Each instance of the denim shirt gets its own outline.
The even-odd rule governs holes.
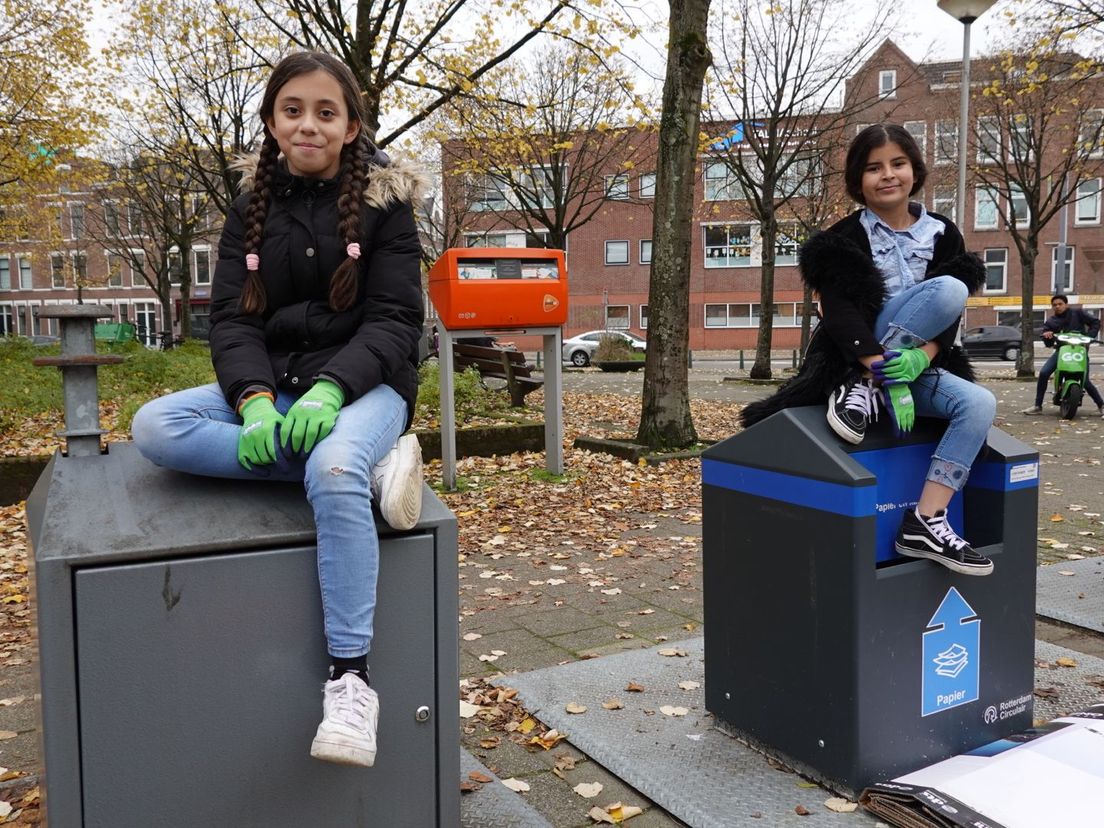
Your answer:
[[[929,215],[923,205],[910,201],[909,212],[918,219],[906,230],[894,230],[869,209],[863,209],[859,219],[869,238],[874,262],[885,282],[888,298],[892,298],[913,285],[923,281],[929,263],[933,257],[936,241],[943,231],[943,223]]]

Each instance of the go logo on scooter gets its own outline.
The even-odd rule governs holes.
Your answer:
[[[1056,370],[1054,376],[1054,393],[1053,402],[1060,407],[1060,416],[1064,419],[1073,419],[1081,404],[1088,375],[1088,346],[1097,341],[1086,335],[1075,332],[1057,333],[1055,337],[1060,343]]]

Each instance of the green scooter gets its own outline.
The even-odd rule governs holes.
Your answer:
[[[1057,365],[1053,379],[1054,386],[1053,403],[1059,406],[1061,418],[1071,420],[1075,417],[1083,398],[1089,368],[1088,351],[1089,345],[1098,341],[1084,334],[1076,332],[1057,333],[1055,337],[1059,343]]]

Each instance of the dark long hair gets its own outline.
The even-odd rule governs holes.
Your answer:
[[[860,204],[865,204],[865,199],[862,193],[862,178],[869,155],[873,150],[892,142],[898,145],[909,160],[913,170],[914,181],[909,196],[914,195],[923,187],[928,171],[921,151],[912,135],[901,126],[894,124],[876,124],[864,128],[851,142],[846,156],[844,176],[847,191],[853,200]]]
[[[357,138],[342,148],[338,176],[340,189],[338,199],[338,235],[348,244],[360,241],[360,213],[366,181],[366,171],[369,161],[376,151],[364,130],[367,116],[357,82],[351,70],[340,60],[321,52],[299,52],[287,56],[276,65],[266,87],[259,111],[264,127],[264,137],[254,178],[252,193],[246,210],[244,254],[259,254],[267,212],[271,199],[271,188],[279,156],[278,143],[266,125],[274,114],[275,100],[281,88],[293,78],[320,70],[332,76],[339,83],[350,118],[361,124]],[[348,256],[336,269],[331,278],[328,301],[332,309],[339,311],[348,309],[356,299],[358,261]],[[259,270],[247,271],[247,279],[241,295],[240,308],[245,314],[260,314],[265,310],[266,298]]]

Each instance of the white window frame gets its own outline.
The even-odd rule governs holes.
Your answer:
[[[654,199],[655,195],[656,177],[656,172],[642,173],[639,178],[639,197],[642,199]]]
[[[1075,217],[1074,222],[1075,226],[1099,225],[1101,220],[1102,179],[1098,177],[1082,181],[1077,187],[1077,200],[1075,204]]]
[[[130,270],[130,279],[132,287],[140,287],[147,286],[146,280],[141,274],[146,261],[146,255],[144,250],[140,249],[131,249],[128,258],[128,263]],[[135,259],[141,263],[140,267],[135,268]]]
[[[0,283],[0,290],[7,291],[13,290],[12,275],[12,264],[15,258],[6,253],[0,253],[0,262],[5,262],[7,265],[5,272],[7,276],[7,285]]]
[[[1023,215],[1020,215],[1020,211],[1016,212],[1015,226],[1020,227],[1027,226],[1030,222],[1031,217],[1027,199],[1021,188],[1016,185],[1011,185],[1009,191],[1006,216],[1009,224],[1012,224],[1013,204],[1019,201],[1023,201]]]
[[[1025,114],[1012,115],[1009,125],[1009,140],[1008,155],[1009,161],[1016,161],[1030,164],[1034,159],[1034,151],[1030,143],[1032,132],[1031,117]],[[1021,157],[1014,151],[1017,147],[1022,145],[1025,151]]]
[[[934,131],[933,160],[935,165],[948,165],[957,163],[958,155],[959,130],[957,119],[940,119],[935,122]]]
[[[894,68],[887,70],[880,70],[878,77],[878,97],[881,99],[896,99],[897,95],[897,72]]]
[[[106,278],[102,287],[107,288],[122,288],[124,285],[122,270],[123,258],[120,256],[109,251],[104,251],[106,268]],[[112,284],[112,274],[113,264],[117,266],[117,284]]]
[[[468,191],[470,195],[469,211],[474,212],[503,212],[515,209],[514,195],[508,183],[493,172],[473,174],[468,181]],[[496,197],[487,198],[492,192]],[[478,199],[474,193],[481,193]]]
[[[16,270],[19,276],[18,281],[20,290],[33,290],[33,259],[31,253],[17,253],[15,257],[17,262]],[[26,263],[26,272],[28,277],[26,286],[23,279],[24,269],[23,264]]]
[[[954,223],[958,223],[957,212],[957,190],[954,188],[937,188],[933,188],[932,207],[933,211],[946,217]]]
[[[639,306],[639,327],[643,330],[647,330],[648,326],[648,313],[649,305],[646,303]]]
[[[88,274],[88,257],[86,252],[82,251],[70,251],[69,254],[71,271],[74,279],[74,285],[81,285],[82,282],[87,282]],[[83,262],[83,275],[79,266],[78,262]]]
[[[626,173],[604,176],[605,198],[611,200],[628,200],[630,197],[630,176]]]
[[[997,229],[1000,224],[1000,196],[998,191],[984,186],[977,186],[975,190],[974,223],[974,230],[988,230]],[[985,200],[991,201],[993,206],[993,223],[980,223],[982,205]]]
[[[140,237],[144,236],[144,224],[141,206],[131,202],[127,202],[127,220],[128,236],[135,237]]]
[[[742,196],[739,179],[726,162],[717,160],[708,162],[703,165],[703,192],[705,201],[727,201],[740,200]]]
[[[199,285],[206,286],[211,284],[213,271],[212,251],[210,245],[197,245],[192,248],[192,279],[193,285]],[[204,279],[200,278],[201,274],[199,264],[201,254],[205,255],[207,260],[206,275]]]
[[[626,239],[617,239],[613,240],[604,240],[604,264],[607,266],[625,266],[630,264],[630,259],[629,248],[630,242]],[[624,256],[623,260],[611,260],[611,245],[624,245]]]
[[[761,265],[761,235],[759,225],[752,222],[709,222],[702,224],[702,231],[704,266],[709,269],[720,268],[733,268],[756,267]],[[727,234],[727,242],[723,244],[710,244],[708,240],[709,231],[717,228],[729,228]],[[741,236],[733,236],[731,228],[747,228],[746,242]],[[746,256],[733,253],[746,247],[747,252]]]
[[[523,230],[493,230],[489,231],[467,232],[463,234],[465,248],[519,248],[542,249],[547,248],[548,238],[548,231],[543,230],[533,233]],[[530,245],[531,238],[544,241],[542,245]]]
[[[978,164],[995,164],[1002,158],[1002,140],[1000,119],[996,116],[982,115],[977,117],[976,122],[977,141],[975,158]]]
[[[629,330],[631,327],[631,306],[627,304],[608,304],[604,306],[605,330]],[[619,313],[616,318],[611,317],[611,311],[615,310],[619,311],[624,310],[623,315]]]
[[[984,294],[1003,294],[1007,292],[1008,267],[1008,248],[984,248],[982,256],[986,273],[983,289]],[[999,266],[1001,275],[1001,284],[999,288],[989,286],[989,280],[990,268]],[[1000,254],[1000,260],[996,261],[996,254]]]
[[[653,250],[652,239],[641,239],[639,243],[638,255],[639,263],[642,264],[650,264],[652,261]],[[647,250],[647,255],[645,255],[645,250]]]
[[[84,202],[68,202],[67,205],[69,215],[70,231],[68,238],[74,240],[80,239],[85,237],[87,232],[86,211]]]
[[[548,175],[547,168],[543,166],[537,166],[521,172],[518,176],[520,186],[526,190],[526,198],[532,197],[532,201],[538,208],[544,210],[554,207],[553,187]],[[520,205],[520,200],[514,192],[512,199]]]
[[[926,161],[927,155],[927,121],[905,121],[903,124],[904,129],[913,137],[919,147],[921,158]]]
[[[65,253],[58,251],[54,251],[49,254],[50,260],[50,284],[52,289],[64,289],[66,285],[67,270],[71,270],[71,267],[67,268],[66,262],[68,258]],[[60,274],[60,285],[58,280]],[[60,268],[57,266],[60,262]]]
[[[12,303],[0,303],[0,336],[14,335],[15,306]]]
[[[1076,251],[1074,246],[1066,244],[1068,266],[1067,281],[1064,286],[1059,286],[1056,281],[1057,277],[1058,251],[1058,245],[1052,245],[1050,254],[1051,266],[1051,293],[1075,293],[1075,272]]]
[[[1085,112],[1080,122],[1079,137],[1079,142],[1082,146],[1082,152],[1088,144],[1088,157],[1095,159],[1104,158],[1104,109],[1090,109]]]
[[[121,236],[121,217],[118,201],[113,199],[106,199],[102,202],[102,206],[104,217],[104,229],[115,238]]]
[[[801,228],[798,223],[786,223],[778,225],[775,243],[775,266],[797,266],[798,252],[802,238]]]
[[[735,328],[758,328],[760,317],[760,302],[734,302],[732,303],[706,303],[703,307],[704,327],[708,329]],[[801,319],[799,308],[802,302],[776,302],[771,304],[774,312],[774,327],[789,328],[800,327]],[[723,309],[724,324],[716,324],[721,315],[717,309]],[[710,309],[713,309],[714,323],[710,324]]]

